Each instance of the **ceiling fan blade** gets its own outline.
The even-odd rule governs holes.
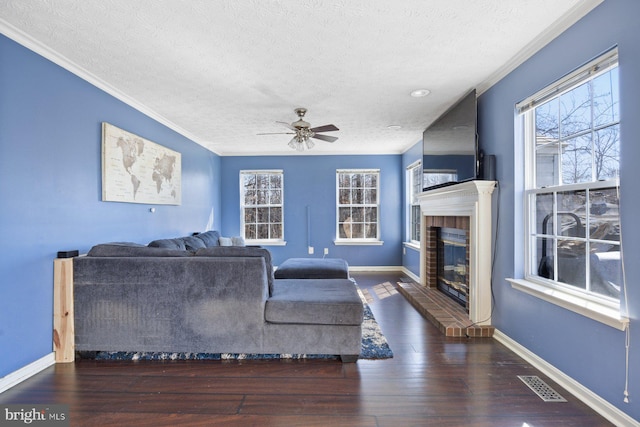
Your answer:
[[[328,142],[334,142],[339,139],[338,138],[338,137],[324,135],[320,135],[316,134],[311,138],[313,138],[321,140]]]
[[[335,125],[331,124],[327,125],[321,126],[318,127],[312,128],[310,130],[315,133],[322,132],[337,131],[339,130]]]
[[[286,122],[278,121],[275,122],[281,124],[290,129],[294,131],[297,131],[297,129],[290,124]]]
[[[258,133],[255,135],[274,135],[291,134],[295,134],[295,132],[275,132],[273,133]]]

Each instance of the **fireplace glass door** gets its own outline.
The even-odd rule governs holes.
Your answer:
[[[438,244],[438,288],[443,292],[461,305],[468,309],[469,282],[468,247],[468,243],[467,234],[465,230],[443,227],[439,229]]]

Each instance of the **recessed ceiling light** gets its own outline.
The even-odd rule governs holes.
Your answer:
[[[424,97],[430,94],[430,90],[426,89],[418,89],[413,91],[409,94],[413,97],[417,98]]]
[[[398,130],[402,128],[402,126],[398,125],[389,125],[388,124],[387,129],[394,130]]]

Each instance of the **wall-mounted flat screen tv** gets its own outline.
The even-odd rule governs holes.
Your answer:
[[[439,186],[477,179],[479,175],[477,133],[477,102],[475,88],[466,94],[428,127],[423,134],[423,190]]]

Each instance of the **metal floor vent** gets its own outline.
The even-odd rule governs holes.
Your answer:
[[[537,376],[517,376],[522,381],[544,401],[547,402],[567,402],[564,398],[541,379]]]

